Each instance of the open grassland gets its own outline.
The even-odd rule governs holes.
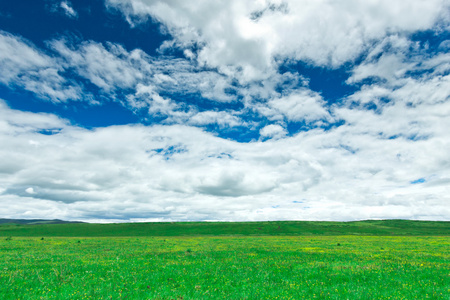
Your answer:
[[[78,224],[46,224],[32,225],[6,224],[0,225],[0,236],[47,237],[93,237],[170,236],[261,236],[265,235],[274,236],[323,235],[327,236],[336,235],[419,236],[450,236],[450,222],[415,221],[405,220],[372,220],[370,221],[346,222],[307,222],[291,221],[269,222],[205,222],[141,223],[95,224],[82,223]]]
[[[255,236],[237,237],[233,236],[149,237],[97,237],[93,238],[55,237],[23,237],[1,238],[0,243],[0,294],[2,299],[316,299],[450,299],[450,245],[448,236],[365,236],[339,235],[323,236]]]

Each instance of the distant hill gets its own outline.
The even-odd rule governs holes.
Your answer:
[[[450,222],[417,221],[405,220],[373,220],[350,222],[279,221],[269,222],[181,222],[100,224],[76,222],[67,222],[59,220],[0,220],[0,222],[10,222],[0,224],[0,237],[4,236],[11,237],[15,236],[32,237],[106,237],[169,236],[292,236],[325,236],[348,235],[383,236],[450,236]]]
[[[12,219],[0,218],[0,225],[11,224],[11,225],[15,224],[26,225],[50,224],[59,224],[78,223],[83,223],[85,222],[75,221],[65,221],[57,219],[50,220],[42,219]]]

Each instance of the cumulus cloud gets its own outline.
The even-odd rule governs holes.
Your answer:
[[[269,114],[273,114],[275,118],[279,115],[292,122],[301,121],[305,121],[309,123],[320,120],[330,120],[331,117],[325,107],[325,103],[320,95],[308,89],[300,89],[291,94],[278,99],[273,99],[268,102],[269,110],[264,113]]]
[[[305,0],[301,1],[218,1],[200,1],[194,6],[184,1],[136,0],[107,0],[108,5],[121,11],[131,25],[135,26],[151,18],[162,23],[174,39],[170,44],[187,50],[190,58],[195,57],[199,63],[218,69],[221,73],[234,76],[243,82],[263,79],[273,74],[279,59],[292,59],[306,61],[317,65],[337,67],[346,62],[353,61],[370,47],[372,43],[394,34],[400,34],[429,29],[439,22],[449,18],[445,13],[448,3],[444,0],[423,1],[419,0],[409,1],[407,6],[400,0],[330,2]]]
[[[329,131],[316,129],[281,139],[243,143],[222,139],[197,128],[179,125],[153,126],[114,126],[89,130],[70,125],[67,121],[50,114],[26,113],[10,109],[2,102],[1,106],[0,141],[3,146],[0,151],[3,158],[0,164],[0,212],[6,217],[44,217],[50,214],[57,218],[101,221],[122,220],[220,220],[309,219],[350,220],[362,218],[401,217],[417,219],[448,219],[448,171],[449,164],[447,152],[449,138],[447,117],[448,103],[432,108],[435,114],[425,113],[433,118],[419,126],[418,131],[432,130],[433,134],[426,139],[416,140],[401,137],[393,139],[382,137],[374,130],[380,120],[371,121],[377,116],[369,112],[362,118]],[[263,130],[269,136],[283,130],[272,126]],[[426,178],[426,182],[414,185],[410,183],[419,178]],[[437,130],[432,124],[443,122]],[[402,114],[398,110],[391,121]]]
[[[287,132],[285,128],[280,125],[276,124],[271,124],[264,127],[260,130],[260,136],[264,138],[279,138],[283,137],[287,135]]]

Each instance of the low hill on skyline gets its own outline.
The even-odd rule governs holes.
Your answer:
[[[79,223],[83,223],[85,222],[77,221],[66,221],[58,219],[51,219],[53,220],[45,219],[16,219],[0,218],[0,225],[7,224],[13,224],[28,225],[49,224],[58,224]]]
[[[3,218],[3,224],[0,223],[0,236],[34,237],[38,236],[57,237],[113,237],[186,236],[326,236],[349,235],[380,236],[450,236],[450,222],[399,220],[373,220],[346,222],[302,221],[274,221],[252,222],[166,222],[144,223],[119,223],[101,224],[63,221],[59,220],[10,220],[7,224]]]

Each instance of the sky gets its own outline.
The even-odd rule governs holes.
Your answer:
[[[194,3],[181,0],[23,0],[0,2],[0,217],[60,219],[90,222],[316,220],[346,221],[372,219],[450,220],[450,0],[272,0],[199,0]]]

